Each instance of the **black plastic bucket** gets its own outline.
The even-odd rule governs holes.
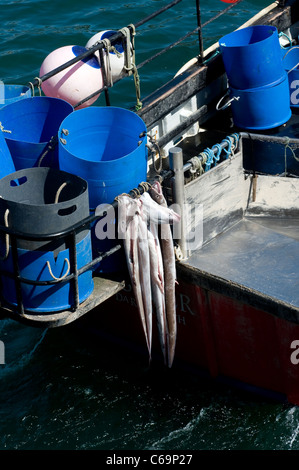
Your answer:
[[[40,235],[46,235],[57,234],[69,230],[89,215],[88,183],[78,176],[54,169],[48,168],[31,168],[18,171],[0,179],[0,217],[1,225],[7,225],[9,229],[29,237],[33,234]],[[44,240],[24,239],[18,238],[17,242],[18,262],[21,277],[30,281],[48,281],[59,280],[60,282],[44,285],[38,285],[22,282],[22,297],[24,308],[29,311],[44,312],[58,311],[68,309],[73,305],[74,297],[71,279],[67,280],[72,271],[71,248],[68,236],[62,236]],[[6,237],[2,232],[0,248],[1,246],[1,264],[2,298],[11,305],[17,303],[16,285],[13,278],[10,274],[14,273],[12,250],[10,244],[5,243]],[[82,268],[92,260],[90,231],[87,227],[78,230],[76,237],[77,269]],[[92,270],[87,270],[78,276],[79,303],[85,300],[93,291]]]

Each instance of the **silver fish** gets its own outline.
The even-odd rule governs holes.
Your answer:
[[[164,283],[164,276],[162,255],[158,235],[157,226],[152,223],[148,230],[148,242],[150,258],[151,274],[151,279],[152,297],[155,308],[158,331],[160,344],[164,359],[164,363],[167,364],[166,339],[166,311],[165,306]]]
[[[127,264],[133,290],[138,308],[142,326],[144,333],[149,354],[151,354],[151,349],[148,336],[146,317],[144,306],[144,301],[141,288],[140,275],[140,269],[138,247],[138,231],[140,212],[140,204],[138,200],[125,195],[118,196],[118,225],[119,237],[123,238],[125,255],[126,255]]]
[[[168,361],[168,367],[171,367],[174,359],[177,334],[176,309],[175,289],[176,279],[176,268],[172,234],[171,229],[169,224],[163,224],[161,228],[161,236],[160,240],[163,259],[165,290],[166,313],[167,323],[167,339]],[[161,186],[159,182],[154,182],[150,190],[150,195],[154,201],[162,207],[167,207],[167,204],[163,194]]]
[[[147,225],[140,213],[137,214],[138,222],[138,234],[137,238],[140,275],[140,282],[142,293],[146,324],[147,326],[147,334],[149,351],[151,351],[152,341],[152,303],[151,280],[151,271]]]
[[[157,204],[149,194],[146,192],[141,195],[140,200],[142,204],[142,210],[144,215],[148,221],[158,224],[164,223],[171,224],[175,222],[180,222],[180,215],[175,212],[167,207],[167,205],[165,206]]]

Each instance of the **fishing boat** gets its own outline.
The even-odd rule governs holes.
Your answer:
[[[133,187],[119,190],[92,211],[82,211],[68,226],[56,226],[64,214],[71,218],[77,206],[84,207],[81,197],[85,195],[84,176],[73,184],[81,188],[58,206],[59,215],[47,214],[47,221],[53,216],[54,224],[45,228],[38,223],[36,231],[32,232],[32,223],[12,226],[4,210],[16,211],[15,220],[30,219],[36,214],[22,212],[30,195],[26,193],[18,203],[11,202],[11,187],[22,188],[22,179],[32,174],[26,170],[18,170],[12,181],[9,173],[0,180],[0,207],[3,220],[1,254],[6,247],[1,278],[1,315],[36,327],[53,328],[73,324],[149,356],[133,283],[128,271],[123,240],[118,237],[108,246],[98,244],[96,254],[77,259],[97,223],[117,226],[120,198],[124,195],[139,201],[158,181],[169,210],[179,213],[180,221],[172,224],[173,250],[176,270],[175,297],[176,341],[172,369],[183,369],[282,401],[299,405],[299,296],[298,273],[299,239],[299,147],[297,87],[299,4],[296,0],[279,1],[272,3],[235,31],[207,49],[203,47],[199,0],[196,4],[198,27],[186,36],[197,34],[199,38],[199,54],[178,71],[174,78],[142,100],[140,94],[138,70],[141,64],[134,64],[134,39],[139,26],[172,8],[182,0],[175,0],[138,23],[111,33],[108,42],[101,38],[58,67],[46,72],[33,80],[30,85],[35,90],[72,65],[98,55],[103,65],[108,58],[113,46],[122,43],[125,53],[124,69],[119,81],[133,76],[136,89],[136,108],[130,110],[146,127],[138,133],[138,146],[147,156],[146,178]],[[37,264],[42,243],[55,252],[55,261],[62,252],[63,265],[58,276],[49,270],[52,277],[31,279],[19,258],[27,252]],[[104,91],[107,110],[119,112],[110,105],[111,69],[102,66],[103,85],[80,101],[65,121],[71,125],[71,117],[97,106],[80,107]],[[163,362],[159,325],[153,310],[151,362]],[[42,308],[28,306],[28,290],[39,289]],[[71,132],[64,122],[58,133],[58,145],[66,146]],[[58,181],[55,191],[61,191],[61,182],[55,171],[72,173],[72,163],[66,168],[55,170],[53,180]],[[66,307],[56,308],[55,301],[62,301],[60,291],[61,284],[67,297]],[[228,14],[241,0],[229,5],[218,14]],[[49,167],[40,166],[41,178],[48,178]],[[249,49],[265,42],[262,52]],[[77,136],[84,123],[82,119],[74,132]],[[1,182],[8,182],[7,194],[1,187]],[[3,131],[10,129],[0,116]],[[116,130],[114,141],[123,142]],[[54,302],[47,302],[53,291]],[[79,145],[75,142],[69,154]],[[3,133],[8,143],[9,134]]]

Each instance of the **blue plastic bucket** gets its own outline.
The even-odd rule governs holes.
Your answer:
[[[5,176],[10,174],[11,173],[15,172],[15,167],[12,158],[5,140],[4,134],[0,129],[0,163],[1,161],[0,170],[0,179]]]
[[[277,28],[269,25],[256,25],[237,30],[229,34],[222,37],[219,42],[225,69],[231,87],[238,89],[245,90],[251,88],[256,88],[282,81],[281,80],[287,76],[282,63],[281,50]]]
[[[39,166],[46,166],[58,168],[58,145],[46,152],[49,142],[53,136],[57,139],[57,134],[60,124],[66,116],[73,112],[73,107],[65,101],[57,98],[47,97],[32,97],[24,100],[20,100],[7,105],[0,109],[0,121],[6,130],[12,132],[4,135],[13,160],[17,170]]]
[[[135,113],[122,108],[114,107],[92,107],[78,110],[65,118],[59,129],[59,165],[62,170],[76,174],[88,181],[90,207],[93,211],[101,203],[112,203],[115,197],[124,192],[128,192],[141,182],[146,181],[147,167],[146,127],[142,119]]]
[[[70,280],[64,281],[62,279],[59,283],[44,285],[35,285],[23,282],[21,285],[22,291],[22,299],[25,310],[35,313],[56,312],[70,309],[74,305],[75,299]],[[69,265],[67,261],[70,259],[70,250],[66,249],[58,252],[57,258],[52,251],[46,251],[26,250],[17,248],[18,255],[20,274],[23,279],[34,281],[52,281],[56,278],[60,278],[69,273]],[[2,262],[2,273],[1,277],[2,295],[7,303],[13,305],[17,305],[17,298],[14,280],[10,277],[3,274],[3,270],[9,273],[13,272],[13,263],[11,249],[5,263]],[[90,232],[86,237],[76,244],[77,260],[77,266],[79,270],[92,260]],[[92,272],[87,270],[78,277],[79,302],[81,303],[89,297],[93,291]],[[3,242],[0,249],[4,250]]]
[[[287,49],[282,49],[282,54],[283,64],[288,76],[289,85],[290,91],[290,105],[295,108],[299,107],[299,46],[294,46]]]
[[[31,90],[29,87],[21,85],[5,84],[0,84],[0,108],[4,106],[14,102],[22,99],[31,97]]]
[[[40,312],[46,312],[59,311],[71,308],[74,300],[73,279],[67,276],[74,273],[74,269],[70,252],[70,240],[64,236],[54,237],[47,239],[25,239],[34,233],[40,235],[60,234],[76,225],[89,216],[88,186],[86,181],[79,177],[56,169],[48,168],[31,168],[18,171],[1,179],[0,184],[0,217],[1,225],[8,223],[8,228],[25,236],[17,239],[17,251],[20,274],[21,278],[31,281],[54,281],[54,283],[45,285],[36,285],[26,282],[21,282],[21,290],[24,307],[27,311]],[[15,305],[17,301],[16,286],[12,275],[14,272],[11,246],[7,246],[7,241],[3,233],[0,236],[0,246],[1,258],[0,263],[1,295],[4,302]],[[75,248],[77,268],[82,268],[92,260],[91,234],[88,227],[82,227],[76,234]],[[92,270],[88,269],[81,273],[78,278],[79,303],[83,302],[93,291]]]
[[[106,203],[111,204],[117,195],[128,192],[147,179],[147,170],[146,126],[142,119],[135,113],[122,108],[114,107],[92,107],[79,110],[65,118],[59,129],[59,165],[62,170],[79,175],[88,182],[90,207],[92,215],[100,204]],[[97,257],[99,253],[114,247],[117,243],[116,239],[98,239],[95,224],[92,229],[93,258]],[[100,263],[95,269],[102,272],[111,272],[119,270],[124,266],[121,253],[116,253]],[[116,225],[113,215],[107,222],[110,226]]]
[[[291,116],[289,88],[288,79],[286,78],[279,83],[272,86],[258,88],[254,89],[242,90],[230,88],[231,105],[234,124],[241,129],[256,130],[271,129],[279,126],[287,122]]]

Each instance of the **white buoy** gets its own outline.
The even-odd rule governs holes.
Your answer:
[[[120,79],[122,75],[125,62],[124,61],[124,51],[121,40],[114,45],[115,49],[116,49],[117,53],[113,51],[109,52],[110,65],[111,71],[111,75],[113,83]],[[108,39],[112,36],[117,33],[117,31],[111,30],[105,30],[97,33],[89,39],[85,46],[86,48],[90,48],[100,41],[106,38]],[[104,59],[105,67],[107,67],[107,59],[105,54]],[[95,54],[99,59],[99,51],[96,51]]]
[[[98,59],[92,55],[74,64],[46,80],[42,82],[42,90],[46,96],[58,98],[62,99],[74,106],[82,100],[94,93],[103,87],[103,82],[102,71]],[[44,75],[77,56],[87,51],[87,48],[75,45],[70,45],[59,48],[50,53],[44,60],[40,69],[40,78]],[[98,98],[101,94],[99,93],[75,109],[83,108],[92,105]]]

